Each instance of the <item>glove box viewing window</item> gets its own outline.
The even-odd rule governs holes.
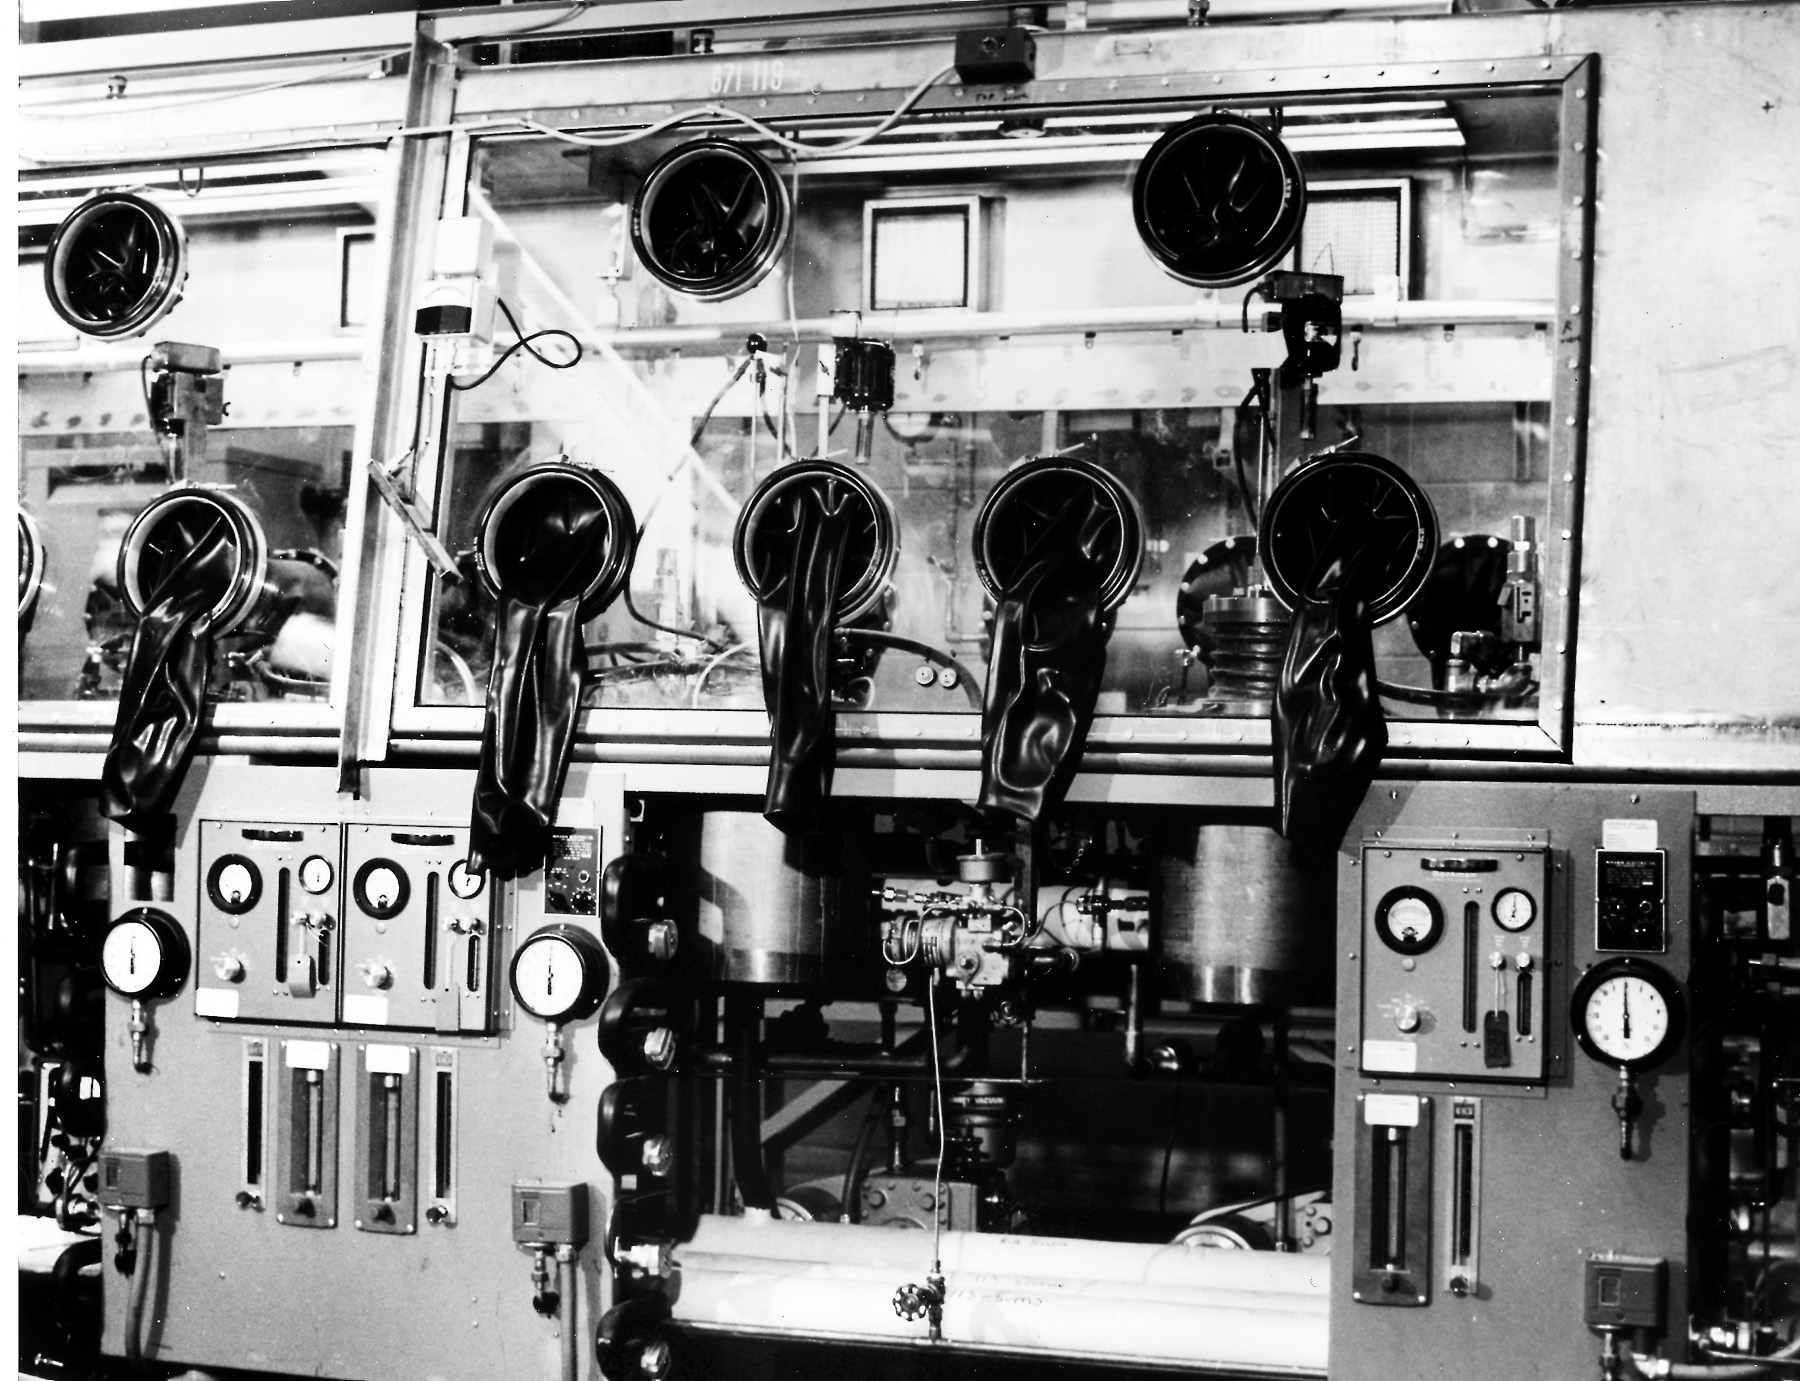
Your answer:
[[[852,467],[883,493],[895,519],[893,549],[876,553],[884,588],[833,632],[830,695],[837,711],[916,717],[923,739],[966,741],[952,720],[980,710],[997,615],[973,545],[983,503],[1021,462],[1057,455],[1101,466],[1142,511],[1142,562],[1111,619],[1094,740],[1124,734],[1119,716],[1179,722],[1192,744],[1258,741],[1290,618],[1256,560],[1261,505],[1296,464],[1337,449],[1373,452],[1399,465],[1431,498],[1440,535],[1422,591],[1374,631],[1378,679],[1397,743],[1553,748],[1562,740],[1582,341],[1558,336],[1558,306],[1585,293],[1587,159],[1563,135],[1590,117],[1567,60],[1555,72],[1472,63],[1467,86],[1395,70],[1378,88],[1275,98],[1263,94],[1087,106],[1104,82],[1072,72],[1067,97],[1017,116],[960,108],[948,89],[854,151],[827,152],[847,130],[808,130],[803,97],[771,96],[760,114],[819,152],[797,161],[754,129],[716,129],[685,163],[671,155],[704,136],[678,128],[598,151],[535,136],[475,142],[467,203],[492,244],[478,275],[511,314],[454,342],[428,341],[418,482],[455,575],[408,551],[410,684],[399,687],[395,732],[457,733],[486,696],[494,609],[472,565],[484,498],[520,467],[561,459],[600,470],[624,491],[641,528],[625,594],[584,628],[587,710],[738,711],[748,734],[766,710],[757,603],[734,565],[733,536],[744,507],[783,466],[823,458]],[[1268,223],[1235,260],[1228,240],[1199,253],[1163,179],[1217,128],[1257,154]],[[641,727],[650,736],[716,733],[666,716]],[[892,232],[912,201],[929,237]],[[624,129],[630,117],[594,105],[596,123]],[[832,89],[827,58],[804,90]],[[1289,159],[1260,150],[1272,130]]]
[[[133,556],[120,550],[140,513],[176,492],[216,492],[256,530],[243,536],[259,554],[242,608],[213,628],[204,699],[219,722],[318,731],[334,725],[339,615],[362,373],[363,339],[339,327],[345,290],[368,291],[345,276],[343,235],[370,232],[380,191],[378,151],[345,148],[268,160],[196,180],[195,170],[138,164],[107,169],[86,186],[55,167],[20,174],[20,413],[19,503],[40,536],[41,574],[28,631],[22,623],[20,694],[26,727],[96,726],[111,723],[142,613],[120,581]]]

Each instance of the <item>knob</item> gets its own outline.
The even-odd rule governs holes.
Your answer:
[[[1400,1008],[1395,1017],[1396,1026],[1403,1033],[1414,1033],[1420,1029],[1422,1019],[1420,1011],[1416,1005],[1408,1003]]]
[[[1464,1276],[1458,1275],[1451,1278],[1449,1285],[1451,1292],[1459,1298],[1466,1297],[1470,1291],[1469,1280]]]
[[[214,972],[221,981],[236,983],[243,980],[245,973],[245,966],[241,958],[234,955],[226,954],[215,957],[212,962]]]
[[[260,1195],[247,1190],[239,1190],[235,1196],[235,1202],[240,1209],[260,1209],[262,1205],[262,1200]]]
[[[1531,969],[1533,962],[1533,956],[1529,953],[1521,952],[1516,958],[1516,965],[1519,971],[1523,973]]]
[[[428,1222],[435,1225],[444,1222],[449,1216],[449,1209],[440,1204],[435,1204],[427,1208],[425,1215]]]
[[[653,959],[664,963],[674,958],[679,946],[679,931],[674,921],[665,918],[654,921],[646,928],[645,941],[648,952]]]
[[[901,1319],[912,1322],[925,1318],[929,1307],[925,1292],[918,1285],[906,1284],[896,1290],[892,1301],[895,1312]]]
[[[667,1027],[657,1027],[647,1032],[643,1039],[643,1053],[648,1064],[654,1069],[667,1070],[674,1062],[677,1049],[675,1033]]]
[[[393,983],[393,974],[389,965],[379,960],[372,960],[358,966],[367,986],[376,989],[388,989]]]
[[[674,1165],[675,1158],[672,1138],[662,1135],[650,1135],[642,1142],[641,1161],[646,1172],[659,1178],[666,1178]]]
[[[645,1343],[639,1358],[639,1371],[649,1381],[661,1381],[670,1374],[673,1364],[673,1354],[668,1342],[661,1338],[653,1338]]]

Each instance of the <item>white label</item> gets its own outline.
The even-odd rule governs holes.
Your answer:
[[[1658,825],[1656,819],[1605,819],[1603,823],[1602,848],[1609,851],[1638,852],[1649,852],[1658,849]]]
[[[411,1073],[412,1047],[400,1045],[372,1044],[365,1049],[365,1066],[369,1073],[404,1075]]]
[[[1378,1126],[1417,1127],[1420,1119],[1419,1098],[1409,1095],[1381,1094],[1367,1094],[1364,1099],[1364,1120],[1367,1125]]]
[[[1363,1067],[1371,1071],[1408,1074],[1416,1072],[1418,1051],[1416,1043],[1407,1041],[1383,1040],[1366,1040],[1363,1046]]]
[[[389,998],[376,994],[345,994],[343,1001],[343,1017],[346,1025],[383,1026],[389,1022]]]
[[[239,993],[234,989],[214,989],[202,987],[196,990],[195,1011],[197,1016],[212,1018],[235,1019],[239,1012]]]
[[[291,1040],[285,1043],[284,1060],[286,1067],[293,1069],[312,1069],[324,1071],[330,1068],[331,1046],[327,1041]]]

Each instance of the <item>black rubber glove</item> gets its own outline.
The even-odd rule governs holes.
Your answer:
[[[1098,550],[1112,516],[1101,504],[1097,493],[1084,491],[1075,495],[1042,527],[997,603],[983,714],[982,808],[999,808],[1029,822],[1060,802],[1076,769],[1092,720],[1103,672],[1110,625],[1103,615],[1101,592],[1111,561]]]
[[[865,518],[865,500],[848,486],[828,478],[818,484],[797,485],[784,502],[786,572],[759,601],[759,640],[765,702],[771,721],[771,751],[763,815],[786,833],[809,833],[822,827],[835,764],[835,724],[830,691],[831,640],[849,536]]]
[[[570,759],[581,700],[585,655],[580,604],[585,584],[593,578],[609,528],[599,507],[571,501],[553,504],[536,517],[529,541],[513,544],[495,578],[501,589],[472,817],[469,867],[505,877],[530,872],[542,863],[548,848],[550,823]]]
[[[1280,833],[1286,838],[1335,846],[1358,809],[1385,751],[1389,738],[1378,694],[1369,607],[1354,575],[1361,560],[1331,562],[1323,576],[1311,586],[1317,598],[1302,600],[1295,612],[1272,710],[1274,758]]]
[[[103,813],[140,832],[170,807],[183,779],[203,712],[212,645],[211,613],[229,588],[239,558],[233,529],[222,515],[209,517],[172,517],[164,543],[170,554],[145,597],[121,683],[118,712],[102,771]],[[151,552],[139,570],[149,574]]]

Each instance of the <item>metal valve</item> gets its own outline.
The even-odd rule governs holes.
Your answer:
[[[939,1265],[935,1263],[923,1286],[907,1283],[898,1288],[893,1297],[893,1306],[898,1317],[910,1323],[926,1318],[929,1323],[929,1335],[932,1340],[940,1340],[944,1303],[947,1295],[946,1284]]]

